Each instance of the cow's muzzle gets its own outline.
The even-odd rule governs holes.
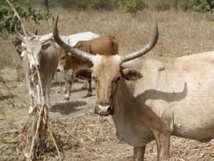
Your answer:
[[[114,109],[112,105],[108,104],[96,104],[95,108],[94,113],[100,115],[100,116],[104,116],[113,115],[114,113]]]
[[[32,69],[36,70],[36,69],[40,68],[40,65],[38,64],[32,64]]]

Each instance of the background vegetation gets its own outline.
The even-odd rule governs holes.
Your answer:
[[[81,10],[95,9],[98,10],[110,10],[121,9],[134,15],[139,11],[143,11],[144,9],[165,10],[173,9],[180,10],[192,10],[200,12],[205,12],[212,11],[214,7],[214,0],[107,0],[65,0],[23,0],[11,0],[11,2],[19,13],[21,18],[25,20],[30,20],[35,21],[33,22],[37,24],[42,20],[50,18],[49,9],[58,6],[62,6],[63,8]],[[16,17],[15,17],[13,12],[6,2],[7,1],[3,0],[0,4],[0,37],[6,38],[11,32],[12,34],[16,31],[14,29],[21,30],[20,23]]]
[[[95,32],[101,33],[105,32],[115,34],[114,32],[101,30],[99,27],[103,28],[103,29],[110,25],[116,25],[115,27],[120,29],[124,28],[119,21],[124,19],[123,15],[124,16],[130,16],[130,21],[136,20],[143,12],[136,13],[139,11],[146,11],[150,10],[167,12],[174,11],[178,14],[173,14],[175,19],[179,19],[177,17],[181,11],[184,12],[191,12],[191,14],[195,13],[195,11],[199,11],[208,21],[214,21],[214,17],[212,13],[214,6],[214,0],[89,0],[23,0],[10,0],[17,10],[30,31],[34,32],[38,26],[40,28],[39,32],[42,33],[52,32],[52,27],[53,21],[50,17],[54,18],[57,14],[64,15],[62,17],[67,16],[64,14],[73,14],[75,15],[72,18],[67,20],[67,19],[63,21],[64,25],[69,26],[68,31],[62,34],[68,34],[72,33],[81,32],[85,30],[91,30]],[[9,48],[13,50],[9,52],[7,48],[3,53],[16,52],[11,43],[11,36],[8,34],[14,34],[15,28],[20,29],[20,23],[14,15],[13,11],[11,9],[8,5],[5,0],[0,2],[0,37],[3,38],[2,41],[7,43],[5,45],[9,44]],[[4,55],[0,55],[0,68],[3,68],[6,64],[10,66],[16,64],[17,64],[17,57],[13,55],[10,60],[6,57]],[[85,14],[90,16],[83,20],[80,17]],[[115,33],[117,37],[119,33],[124,33],[119,31]],[[179,25],[184,25],[182,20]],[[134,35],[130,31],[129,35]],[[9,41],[4,39],[9,37]],[[171,16],[166,14],[164,17]],[[118,20],[115,18],[121,16]],[[90,21],[94,21],[93,23],[89,23]],[[77,26],[80,28],[77,31]],[[5,48],[4,44],[2,50]],[[135,47],[136,43],[132,46]],[[89,26],[84,28],[83,26]],[[202,22],[205,24],[207,22]],[[207,28],[202,30],[207,30]],[[122,46],[124,44],[119,44]],[[114,20],[112,19],[114,16]],[[181,17],[184,19],[185,17]],[[136,24],[137,26],[139,22]],[[37,24],[41,24],[40,26]]]
[[[167,10],[168,9],[188,10],[192,10],[196,11],[203,12],[211,11],[214,7],[214,0],[89,0],[44,0],[44,2],[40,2],[43,0],[32,0],[31,3],[38,4],[46,4],[48,3],[50,7],[58,6],[61,5],[62,7],[69,8],[73,8],[85,10],[88,9],[102,9],[111,10],[121,8],[119,9],[124,9],[125,11],[132,12],[141,11],[146,8],[149,9]]]

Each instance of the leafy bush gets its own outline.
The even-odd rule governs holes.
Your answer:
[[[13,11],[7,3],[6,1],[2,1],[0,5],[0,37],[6,38],[9,34],[13,34],[15,31],[16,30],[20,30],[21,28],[21,24],[17,17],[14,16],[14,12]],[[22,19],[27,20],[32,20],[37,24],[42,20],[47,20],[50,16],[51,15],[47,12],[45,13],[40,10],[34,10],[30,3],[23,3],[23,1],[13,0],[11,0],[11,2],[19,14]]]
[[[146,7],[146,3],[142,0],[117,0],[117,4],[126,11],[132,13],[136,13],[137,11],[141,11]]]
[[[190,8],[196,11],[203,12],[210,11],[211,9],[211,7],[209,1],[211,2],[211,0],[189,0],[189,8]]]
[[[147,1],[148,4],[149,2],[150,1],[151,7],[156,10],[160,11],[161,10],[167,10],[171,8],[172,6],[172,0],[151,0],[153,1],[148,0]]]
[[[56,0],[55,3],[56,4],[60,4],[62,7],[67,8],[80,9],[84,10],[91,9],[102,9],[111,10],[115,8],[116,6],[116,2],[115,4],[114,0],[89,0],[91,1],[87,0]]]

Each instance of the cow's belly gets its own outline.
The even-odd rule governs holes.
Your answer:
[[[206,141],[211,139],[214,138],[214,119],[213,115],[214,111],[214,100],[210,100],[206,98],[200,98],[200,101],[198,100],[187,101],[182,103],[178,106],[173,107],[174,124],[173,133],[174,135],[186,138],[202,141]]]

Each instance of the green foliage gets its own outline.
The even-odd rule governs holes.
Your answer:
[[[192,10],[200,12],[204,12],[211,11],[214,7],[214,0],[146,0],[145,2],[151,5],[149,6],[157,10],[167,10],[171,8],[186,10]]]
[[[14,30],[20,30],[21,28],[21,24],[17,17],[15,16],[13,11],[7,3],[6,1],[2,1],[0,5],[0,37],[5,38],[10,34],[12,34],[16,31]],[[51,15],[47,12],[45,13],[40,10],[37,10],[32,7],[30,3],[23,3],[23,1],[13,0],[9,1],[12,3],[14,7],[17,11],[22,19],[25,20],[33,20],[37,25],[42,20],[47,20],[50,16]]]
[[[62,7],[67,8],[79,9],[83,10],[92,9],[102,9],[111,10],[115,8],[116,6],[116,2],[115,4],[114,0],[89,0],[91,1],[87,0],[55,0],[54,4],[60,4]]]
[[[117,4],[128,12],[132,13],[136,13],[137,11],[141,11],[146,7],[146,3],[142,0],[117,0]]]
[[[154,8],[154,9],[159,11],[160,10],[166,10],[170,9],[173,5],[173,1],[175,0],[171,1],[173,0],[152,0],[153,1],[149,3],[152,3],[152,8]],[[147,0],[147,4],[148,3],[150,0]]]
[[[203,12],[210,11],[211,9],[211,5],[210,7],[209,1],[211,2],[211,0],[193,0],[189,0],[189,8],[190,8],[196,11]]]

